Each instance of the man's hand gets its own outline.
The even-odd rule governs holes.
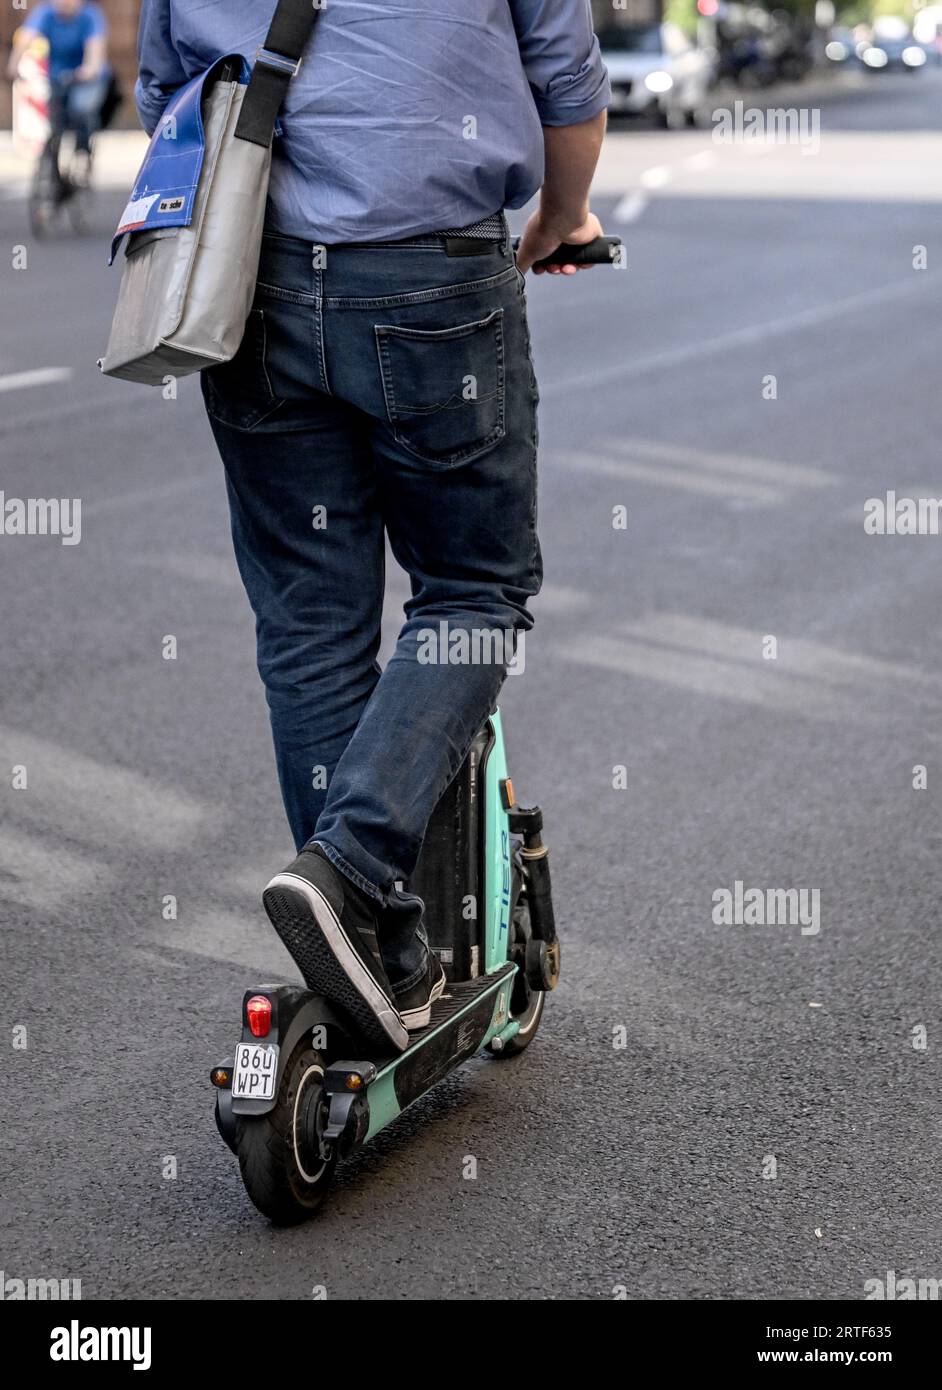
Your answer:
[[[598,218],[588,211],[583,220],[572,228],[548,219],[539,209],[528,220],[516,257],[518,267],[524,274],[537,262],[550,255],[563,243],[584,244],[604,234]],[[544,267],[535,266],[534,274],[550,273],[571,275],[580,269],[588,269],[592,267],[564,264]]]

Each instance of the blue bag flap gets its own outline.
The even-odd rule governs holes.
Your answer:
[[[121,239],[128,233],[147,229],[188,226],[192,219],[196,194],[205,156],[205,136],[202,113],[204,89],[209,80],[218,76],[224,64],[232,63],[242,85],[248,82],[252,70],[242,55],[234,54],[222,58],[175,93],[165,109],[152,136],[129,199],[112,240],[109,264],[113,263]]]

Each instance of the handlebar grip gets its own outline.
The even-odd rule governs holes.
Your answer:
[[[562,243],[551,255],[534,263],[538,266],[570,264],[579,265],[610,264],[614,262],[622,246],[621,238],[614,236],[602,236],[582,244]],[[518,249],[520,238],[514,238],[513,243],[514,251]]]

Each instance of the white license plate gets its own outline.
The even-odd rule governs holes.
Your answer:
[[[264,1046],[255,1044],[239,1043],[236,1049],[232,1088],[232,1097],[267,1100],[272,1098],[274,1093],[279,1047],[273,1044]]]

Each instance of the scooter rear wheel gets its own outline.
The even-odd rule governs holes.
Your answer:
[[[274,1109],[261,1116],[239,1116],[236,1123],[235,1147],[245,1188],[255,1207],[276,1225],[294,1225],[310,1218],[324,1202],[336,1162],[336,1154],[325,1160],[317,1153],[316,1136],[327,1120],[323,1100],[324,1059],[305,1040],[295,1049],[286,1065]]]

